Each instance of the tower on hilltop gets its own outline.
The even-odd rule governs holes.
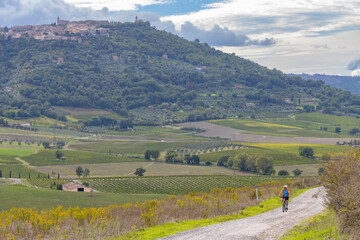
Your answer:
[[[59,15],[57,18],[57,25],[59,25],[60,21]]]

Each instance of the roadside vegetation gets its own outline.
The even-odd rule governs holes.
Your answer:
[[[357,239],[360,235],[360,184],[359,180],[360,176],[360,149],[352,152],[342,154],[334,155],[331,158],[327,163],[322,177],[324,185],[327,191],[328,207],[335,212],[335,214],[339,220],[340,226],[343,231],[349,235],[351,239]]]
[[[306,221],[300,225],[296,226],[278,240],[302,240],[306,239],[317,240],[329,239],[336,240],[345,240],[350,239],[348,235],[344,234],[341,229],[338,225],[339,224],[335,215],[332,211],[327,211],[311,219]]]
[[[80,238],[92,239],[118,236],[141,228],[154,226],[168,222],[194,219],[204,219],[227,214],[236,213],[247,206],[252,206],[257,205],[257,202],[254,188],[241,188],[214,189],[209,193],[194,193],[182,196],[173,196],[163,200],[150,200],[143,203],[129,204],[99,208],[70,208],[66,209],[60,206],[55,209],[48,211],[40,211],[33,209],[13,209],[9,212],[0,212],[0,234],[3,239],[20,238],[32,239],[47,238],[61,238],[65,236],[69,237],[73,239]],[[260,201],[276,196],[283,182],[274,182],[258,185],[257,187],[261,193]],[[302,185],[299,181],[289,181],[288,183],[293,190]],[[306,178],[304,187],[310,186],[318,182]],[[25,224],[27,222],[32,224]]]

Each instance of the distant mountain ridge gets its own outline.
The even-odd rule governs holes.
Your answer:
[[[360,95],[360,75],[359,77],[345,76],[334,75],[316,74],[312,75],[306,74],[299,74],[301,75],[297,75],[306,80],[319,80],[334,87],[349,91],[354,94]]]
[[[180,37],[164,31],[159,31],[148,22],[139,20],[134,23],[96,23],[101,31],[64,33],[71,39],[40,41],[28,36],[15,39],[7,38],[2,34],[0,38],[0,115],[12,118],[28,118],[42,115],[66,121],[63,113],[55,110],[55,106],[94,108],[105,109],[143,123],[165,123],[234,117],[244,112],[268,111],[273,112],[295,112],[303,107],[309,111],[324,109],[329,113],[360,114],[360,97],[333,88],[319,81],[305,80],[298,76],[289,76],[275,69],[271,70],[258,64],[231,54],[224,53],[196,40],[188,41]],[[112,124],[112,120],[103,120],[107,123]]]

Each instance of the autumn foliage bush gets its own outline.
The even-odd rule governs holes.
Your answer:
[[[209,218],[221,215],[232,214],[241,212],[243,208],[257,204],[256,193],[255,189],[258,188],[259,197],[259,201],[267,199],[271,197],[277,196],[284,183],[288,184],[292,190],[299,188],[303,188],[318,184],[318,180],[309,178],[302,180],[287,180],[283,182],[276,182],[264,183],[254,187],[215,189],[208,193],[192,193],[181,196],[172,196],[163,200],[152,200],[142,203],[128,204],[98,208],[72,208],[64,209],[60,206],[55,209],[47,211],[41,211],[33,209],[15,209],[0,212],[0,239],[24,239],[28,240],[39,239],[103,239],[108,237],[117,236],[139,229],[173,221],[179,221],[193,219],[200,219]]]
[[[336,215],[339,217],[341,226],[344,231],[350,235],[352,239],[360,239],[360,159],[360,150],[356,150],[356,151],[334,155],[331,158],[327,163],[322,178],[325,187],[327,191],[328,206],[335,211]]]

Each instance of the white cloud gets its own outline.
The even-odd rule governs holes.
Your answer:
[[[311,73],[352,74],[346,67],[347,63],[352,59],[360,57],[356,54],[360,51],[360,45],[356,42],[360,35],[360,2],[356,0],[283,0],[279,1],[269,0],[225,0],[217,3],[209,4],[207,9],[186,14],[163,17],[162,20],[170,20],[175,23],[178,30],[185,21],[191,21],[196,27],[209,30],[215,25],[227,28],[235,33],[244,32],[248,37],[257,39],[272,38],[276,39],[276,44],[269,47],[250,46],[242,47],[223,47],[219,49],[230,53],[234,52],[238,55],[255,61],[271,68],[275,67],[286,72],[307,72]]]
[[[138,5],[139,6],[146,6],[156,4],[160,4],[168,2],[165,0],[64,0],[68,3],[74,4],[75,6],[80,7],[88,7],[97,10],[99,10],[105,7],[109,9],[111,11],[120,11],[137,10]]]
[[[267,0],[229,0],[217,3],[209,4],[207,9],[182,15],[164,17],[163,20],[171,20],[176,24],[178,28],[186,21],[190,21],[199,27],[210,29],[216,24],[223,27],[227,27],[234,31],[242,31],[256,35],[276,35],[283,32],[296,32],[301,31],[305,34],[314,35],[319,35],[319,32],[325,32],[344,29],[357,25],[360,21],[360,6],[358,1],[354,0],[283,0],[279,1]]]
[[[357,69],[353,71],[351,75],[354,77],[360,76],[360,69]]]

